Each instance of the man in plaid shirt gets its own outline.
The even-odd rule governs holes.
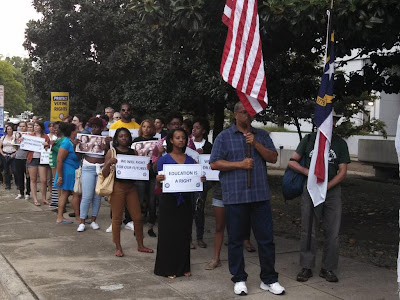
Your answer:
[[[246,281],[248,276],[244,269],[243,242],[250,225],[253,230],[258,246],[261,271],[261,281],[260,288],[269,291],[274,294],[282,294],[286,291],[278,282],[278,275],[275,271],[275,247],[273,239],[273,228],[270,204],[270,193],[268,184],[266,162],[276,163],[278,155],[269,134],[265,131],[251,127],[252,118],[239,101],[234,108],[236,123],[219,134],[216,139],[211,154],[210,165],[213,170],[220,170],[220,179],[226,215],[227,230],[229,238],[228,253],[229,267],[234,284],[234,293],[238,295],[247,295]],[[251,170],[251,184],[248,188],[248,170]],[[251,157],[247,157],[248,147],[251,148]]]

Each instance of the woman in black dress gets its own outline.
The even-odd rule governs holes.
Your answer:
[[[192,217],[192,201],[193,193],[162,193],[159,205],[159,222],[157,254],[154,273],[157,275],[173,278],[181,276],[191,277],[190,266],[190,244]],[[163,156],[158,160],[157,167],[157,171],[163,171],[163,164],[195,164],[194,160],[185,154],[185,150],[188,142],[188,134],[182,129],[176,129],[169,132],[166,139],[167,143],[167,154]],[[165,179],[165,175],[157,175],[156,180],[158,184]]]

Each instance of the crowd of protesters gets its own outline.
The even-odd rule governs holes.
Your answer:
[[[94,230],[99,230],[98,217],[102,197],[96,193],[96,185],[100,173],[106,179],[117,162],[116,155],[140,155],[141,147],[133,148],[133,143],[155,141],[155,147],[149,152],[149,180],[145,181],[115,178],[112,194],[104,199],[109,201],[111,224],[105,231],[112,233],[116,257],[124,256],[120,236],[120,227],[134,231],[138,251],[151,254],[153,250],[145,246],[143,228],[146,223],[148,237],[158,237],[154,274],[171,278],[182,276],[191,276],[190,263],[190,251],[198,247],[207,248],[203,238],[205,229],[204,212],[208,192],[212,189],[212,204],[215,218],[214,257],[204,266],[207,271],[221,266],[220,254],[226,225],[228,230],[228,243],[229,268],[233,276],[235,295],[247,295],[246,283],[247,275],[244,270],[243,249],[253,253],[257,250],[250,242],[250,230],[253,229],[258,246],[261,270],[261,288],[275,294],[283,294],[286,290],[278,283],[278,274],[274,271],[275,251],[272,234],[272,222],[265,162],[276,162],[277,152],[267,132],[251,127],[251,118],[239,102],[235,107],[235,123],[218,136],[213,147],[208,138],[210,126],[205,118],[183,119],[181,112],[170,112],[164,117],[159,116],[142,120],[134,119],[131,104],[123,103],[118,113],[111,107],[105,108],[104,113],[86,119],[79,114],[64,117],[62,121],[49,122],[35,116],[30,120],[22,121],[18,124],[6,124],[4,136],[0,140],[0,178],[5,189],[11,190],[14,181],[17,193],[15,199],[32,199],[35,206],[48,205],[58,214],[54,221],[59,225],[77,224],[77,232],[84,232],[88,226]],[[186,152],[187,147],[201,154],[211,154],[210,163],[212,169],[220,170],[220,181],[208,181],[203,177],[203,192],[173,193],[162,193],[161,183],[165,178],[163,166],[169,164],[197,164]],[[43,149],[49,151],[48,163],[42,163],[41,152],[23,150],[19,146],[25,135],[43,138]],[[304,266],[298,276],[297,281],[306,281],[311,275],[312,262]],[[247,174],[247,170],[254,170],[251,189],[245,189],[245,180],[238,180]],[[336,276],[330,269],[319,275],[330,281],[338,281]],[[68,214],[73,220],[65,218],[67,200],[71,202],[74,211]],[[252,158],[247,157],[247,145],[253,146]],[[345,156],[339,165],[343,174],[343,165],[350,162]],[[196,241],[192,237],[193,222],[196,229]],[[138,130],[138,136],[132,139],[131,130]],[[296,167],[304,175],[309,170]],[[158,222],[158,233],[153,229]],[[36,197],[39,190],[42,197]],[[79,136],[84,133],[91,136]]]

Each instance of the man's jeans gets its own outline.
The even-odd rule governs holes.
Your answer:
[[[339,185],[330,189],[327,193],[325,202],[315,207],[314,207],[306,186],[304,189],[301,201],[301,231],[300,254],[300,263],[301,267],[310,269],[314,267],[315,265],[317,246],[315,234],[315,229],[321,219],[323,221],[324,243],[322,261],[321,267],[327,270],[334,270],[338,267],[339,253],[339,233],[341,221],[342,206],[341,197],[341,187]]]
[[[98,174],[96,172],[96,166],[82,166],[81,180],[82,184],[82,198],[80,206],[80,218],[85,219],[88,214],[90,204],[92,204],[92,212],[91,217],[97,217],[100,207],[101,200],[101,196],[95,193],[95,188],[97,181]]]
[[[229,270],[233,276],[232,279],[233,282],[246,281],[248,274],[244,271],[245,266],[243,254],[243,242],[249,231],[249,226],[253,229],[254,235],[258,245],[259,259],[261,268],[260,279],[267,285],[278,281],[278,274],[274,269],[275,261],[275,247],[273,239],[273,224],[269,200],[261,202],[247,203],[239,204],[225,205],[226,218],[229,243],[228,250]]]

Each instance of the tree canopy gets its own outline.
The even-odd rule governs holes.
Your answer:
[[[208,115],[214,118],[218,132],[222,128],[224,107],[230,108],[237,100],[234,90],[220,78],[219,71],[221,57],[227,29],[221,21],[224,1],[202,0],[178,0],[174,1],[136,0],[89,1],[81,0],[34,0],[34,7],[44,16],[38,21],[29,21],[26,33],[25,47],[29,50],[34,69],[31,74],[34,90],[40,99],[48,99],[51,91],[69,91],[71,96],[71,109],[93,113],[107,106],[116,106],[122,102],[132,101],[139,116],[165,112],[174,108],[193,115]],[[271,120],[281,125],[295,122],[299,118],[308,118],[312,115],[322,69],[321,65],[326,32],[326,11],[331,1],[319,0],[265,0],[259,3],[260,26],[266,72],[269,103],[268,109],[257,118],[263,121]],[[383,56],[379,51],[399,45],[400,19],[400,3],[396,0],[336,0],[334,5],[333,26],[336,32],[337,46],[337,57],[343,57],[353,49],[359,49],[359,55],[370,54],[369,63],[365,65],[362,73],[356,72],[347,76],[341,72],[336,75],[336,106],[347,115],[354,113],[354,107],[363,108],[359,103],[360,96],[373,90],[391,93],[399,92],[400,82],[396,68],[399,64],[399,50]],[[50,104],[45,100],[42,109],[48,111]]]
[[[5,105],[4,109],[10,113],[10,115],[15,115],[20,113],[28,109],[29,107],[26,103],[26,92],[24,80],[24,77],[21,70],[22,64],[22,59],[17,57],[12,58],[6,58],[6,60],[0,60],[0,85],[4,85],[5,101]]]

